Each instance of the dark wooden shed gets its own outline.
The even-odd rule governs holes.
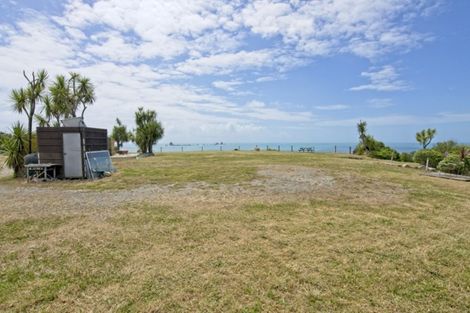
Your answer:
[[[37,127],[37,139],[39,158],[39,163],[51,163],[60,165],[58,177],[71,178],[82,178],[86,177],[84,152],[95,151],[108,150],[107,130],[87,127]]]

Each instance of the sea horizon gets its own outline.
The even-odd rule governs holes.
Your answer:
[[[174,143],[170,142],[164,143],[158,143],[152,147],[155,152],[186,152],[209,151],[255,151],[257,147],[261,150],[277,150],[287,152],[298,152],[302,148],[310,148],[316,152],[329,153],[348,153],[356,147],[357,143],[339,142],[328,142],[324,143],[314,142],[225,142],[224,141],[212,143]],[[385,144],[401,153],[407,153],[419,150],[422,147],[417,143],[398,142]],[[123,145],[122,149],[134,153],[138,151],[138,147],[135,143],[129,142]]]

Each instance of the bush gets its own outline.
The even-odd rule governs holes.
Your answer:
[[[7,157],[5,164],[10,168],[14,170],[15,177],[20,177],[24,176],[25,172],[24,167],[24,157],[27,153],[28,136],[27,132],[19,122],[18,122],[13,125],[10,137],[3,137],[1,145],[4,150]]]
[[[371,152],[370,156],[374,158],[380,159],[384,159],[391,160],[393,157],[393,160],[399,160],[400,155],[399,154],[398,152],[393,149],[389,147],[383,147],[376,151]]]
[[[360,144],[357,144],[353,151],[353,154],[362,155],[366,154],[366,151],[364,145],[362,143],[358,143]]]
[[[470,156],[466,156],[463,161],[464,163],[464,169],[463,174],[466,175],[470,175]]]
[[[441,161],[439,163],[437,167],[438,170],[442,172],[454,174],[463,174],[465,170],[465,162],[457,155],[453,154],[448,156]]]
[[[354,154],[362,155],[367,154],[367,152],[369,152],[371,155],[375,152],[377,152],[382,149],[386,147],[384,143],[377,140],[372,136],[369,135],[365,137],[364,142],[365,143],[359,143],[354,150]],[[367,147],[369,151],[365,148]]]
[[[434,150],[428,150],[424,149],[424,150],[417,151],[414,155],[413,160],[417,163],[424,165],[426,165],[427,158],[428,160],[429,158],[429,166],[435,168],[438,166],[439,162],[441,162],[444,158],[443,154],[438,151]]]
[[[414,160],[413,161],[414,152],[412,153],[401,153],[400,156],[400,161],[403,162],[413,162]]]
[[[445,141],[436,143],[432,149],[438,151],[442,153],[442,154],[455,152],[459,150],[459,144],[456,142],[452,140],[447,140],[449,141]]]

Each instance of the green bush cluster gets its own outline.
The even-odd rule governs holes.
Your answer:
[[[437,143],[432,149],[440,152],[443,154],[455,154],[460,155],[463,151],[468,154],[470,150],[470,146],[466,145],[460,144],[452,140],[447,140],[449,141],[445,141]]]
[[[367,154],[371,157],[379,159],[387,159],[389,160],[393,158],[393,160],[400,160],[400,154],[395,150],[387,146],[382,142],[377,140],[372,136],[368,135],[365,139],[365,143],[359,143],[355,148],[353,153],[361,155]]]
[[[396,160],[400,160],[400,154],[395,150],[389,147],[383,147],[378,150],[374,151],[373,150],[370,154],[371,157],[379,159],[383,159],[392,160],[390,159]]]
[[[439,162],[440,162],[444,159],[444,155],[441,152],[434,150],[423,149],[416,152],[414,154],[413,158],[414,162],[418,163],[422,165],[426,165],[427,160],[429,159],[429,166],[435,168],[438,166]]]
[[[453,154],[451,154],[443,159],[443,160],[438,163],[437,169],[442,172],[461,175],[466,173],[466,165],[459,155]]]
[[[414,162],[413,158],[414,154],[414,152],[410,153],[406,153],[404,152],[400,154],[400,158],[399,160],[403,162]]]

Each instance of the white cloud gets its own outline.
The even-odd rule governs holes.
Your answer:
[[[233,53],[224,53],[212,55],[205,57],[189,59],[175,65],[175,69],[185,74],[194,75],[224,75],[239,71],[254,70],[259,70],[265,68],[271,69],[286,70],[301,63],[301,60],[285,54],[281,51],[276,49],[261,49],[263,50],[245,51],[244,50]]]
[[[111,127],[117,115],[129,125],[133,124],[133,113],[139,105],[156,109],[167,128],[168,136],[208,138],[218,131],[229,138],[231,131],[250,135],[264,131],[267,121],[281,124],[315,121],[314,114],[306,111],[299,112],[285,106],[274,105],[268,100],[239,103],[230,96],[251,94],[246,91],[238,91],[237,87],[244,83],[256,83],[287,78],[287,70],[305,65],[319,57],[350,53],[371,59],[393,51],[405,51],[419,46],[429,36],[413,32],[413,21],[427,10],[435,10],[434,1],[410,0],[349,0],[281,1],[259,0],[250,1],[198,0],[151,1],[147,0],[99,0],[95,1],[69,0],[62,12],[53,17],[36,11],[23,10],[12,23],[0,24],[0,101],[7,104],[9,90],[25,85],[20,71],[46,68],[52,76],[73,70],[89,77],[97,87],[97,102],[88,110],[87,121],[89,125]],[[359,90],[401,90],[409,85],[398,78],[392,66],[362,74],[372,82],[355,88]],[[2,106],[0,110],[0,128],[5,129],[18,116]],[[331,106],[320,106],[316,109],[347,109],[341,105]],[[226,97],[215,94],[212,87],[227,91]],[[211,75],[209,83],[195,76]],[[255,39],[259,45],[249,45]]]
[[[420,13],[435,11],[440,1],[404,0],[383,1],[379,0],[338,0],[296,1],[284,2],[272,0],[256,0],[245,3],[238,1],[226,2],[222,0],[193,0],[155,1],[99,0],[90,5],[80,0],[74,0],[67,4],[63,16],[59,16],[54,19],[75,35],[76,39],[82,39],[85,30],[89,33],[100,32],[104,29],[116,32],[124,38],[130,34],[136,37],[137,42],[127,42],[116,38],[93,45],[92,50],[101,53],[105,50],[108,57],[115,57],[117,61],[122,61],[122,54],[112,47],[128,45],[124,50],[135,50],[133,60],[159,58],[170,59],[187,54],[193,57],[200,57],[227,52],[235,52],[243,43],[246,32],[266,38],[280,38],[285,46],[310,57],[323,56],[346,52],[369,58],[373,58],[394,51],[405,51],[416,47],[430,39],[430,35],[417,33],[412,30],[412,23]]]
[[[228,92],[233,92],[237,89],[235,87],[243,84],[243,82],[241,81],[236,80],[234,81],[214,81],[212,84],[214,87]]]
[[[350,88],[350,90],[355,91],[371,90],[376,91],[400,91],[409,90],[410,86],[404,81],[399,79],[399,76],[395,69],[392,65],[386,65],[381,68],[374,71],[366,72],[362,72],[361,76],[368,78],[370,81],[370,83]]]
[[[241,115],[260,120],[268,120],[290,122],[307,122],[313,120],[313,114],[310,112],[300,112],[284,111],[274,107],[270,107],[261,101],[253,100],[246,103],[246,105],[239,108],[238,111]]]
[[[363,116],[339,120],[325,120],[316,122],[314,125],[326,127],[348,127],[355,126],[360,121],[367,121],[368,125],[373,126],[388,126],[411,125],[420,125],[429,127],[429,125],[457,123],[466,123],[470,122],[470,113],[465,112],[460,114],[454,113],[440,113],[429,115],[417,115],[395,114],[379,116]]]
[[[345,110],[349,108],[351,106],[346,105],[338,104],[336,105],[329,105],[315,106],[315,109],[320,110],[328,111],[332,111]]]
[[[242,37],[238,34],[234,34],[223,28],[232,25],[231,17],[234,7],[219,0],[198,0],[186,1],[182,0],[168,1],[135,1],[119,0],[99,1],[89,4],[79,0],[73,0],[68,4],[64,15],[56,18],[57,22],[64,26],[91,32],[101,30],[93,30],[97,25],[105,29],[109,29],[123,37],[130,34],[137,38],[137,43],[121,41],[114,37],[110,40],[97,44],[93,44],[92,51],[106,52],[106,56],[115,57],[117,61],[122,61],[122,56],[119,51],[113,49],[116,45],[120,46],[128,44],[127,50],[136,50],[133,60],[144,59],[151,59],[157,57],[168,59],[187,53],[224,51],[228,47],[233,48],[238,46],[238,42]]]
[[[327,0],[284,3],[268,0],[256,0],[247,5],[236,18],[253,32],[264,37],[272,37],[281,36],[284,43],[292,45],[298,50],[314,56],[319,55],[327,55],[339,52],[350,52],[363,57],[372,58],[397,50],[410,49],[420,45],[424,41],[429,39],[428,35],[411,31],[412,15],[434,6],[436,1],[427,1],[399,0],[389,1],[375,0],[327,1]]]
[[[394,106],[391,99],[387,98],[374,98],[369,100],[368,101],[369,107],[379,109],[385,108],[389,107]]]

